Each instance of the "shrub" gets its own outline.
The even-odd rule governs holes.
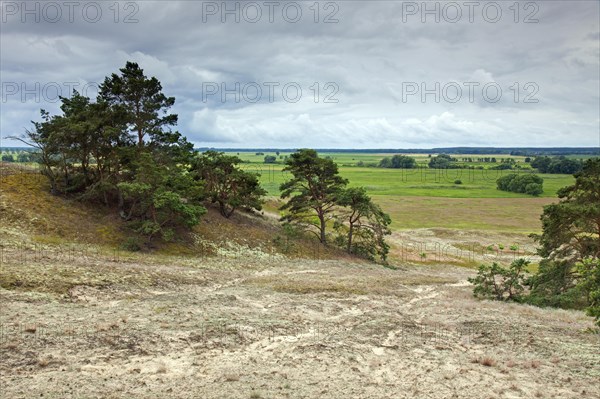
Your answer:
[[[382,159],[379,164],[379,167],[386,168],[408,169],[417,168],[416,160],[412,157],[401,155],[395,155],[390,158],[388,157]]]
[[[121,244],[121,248],[125,250],[133,252],[137,252],[141,250],[142,249],[142,245],[138,237],[129,237]]]
[[[563,156],[555,157],[552,158],[547,156],[537,157],[531,162],[531,166],[537,169],[541,173],[570,174],[574,174],[580,171],[583,165],[581,161],[569,159]]]
[[[278,234],[274,237],[273,242],[282,252],[287,254],[293,251],[296,247],[296,240],[300,237],[300,233],[291,223],[285,223],[282,225],[283,235]]]
[[[454,181],[454,184],[458,185],[462,184],[462,181],[459,179],[458,179]]]
[[[444,169],[457,168],[458,166],[454,163],[455,159],[450,156],[446,154],[441,154],[437,156],[432,158],[431,158],[428,164],[429,168],[436,169]]]
[[[534,174],[517,174],[513,173],[500,177],[497,181],[497,187],[499,190],[518,193],[525,193],[534,196],[540,195],[543,191],[543,179]]]
[[[568,260],[556,260],[544,259],[540,262],[538,272],[530,278],[528,282],[531,287],[531,293],[527,300],[528,303],[538,306],[547,306],[565,308],[579,308],[583,307],[581,294],[574,289],[576,285],[572,262]]]
[[[475,285],[473,293],[477,297],[506,301],[510,300],[521,301],[526,281],[526,273],[525,269],[530,262],[524,259],[517,259],[511,263],[510,268],[505,268],[494,262],[491,266],[485,265],[481,265],[476,277],[467,279],[469,282]]]
[[[542,184],[530,183],[526,185],[525,189],[525,193],[529,195],[535,196],[539,196],[543,191]]]
[[[489,168],[491,170],[508,170],[513,168],[513,165],[512,165],[508,163],[502,163],[502,164],[494,166]]]
[[[17,162],[21,162],[19,163],[26,162],[31,162],[35,160],[35,158],[34,154],[31,154],[26,152],[22,152],[17,155]]]

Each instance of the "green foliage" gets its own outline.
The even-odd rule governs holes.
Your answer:
[[[583,165],[581,161],[569,159],[563,156],[555,157],[552,158],[547,156],[537,157],[531,162],[531,166],[537,169],[541,173],[568,174],[574,174],[580,171]]]
[[[463,184],[462,183],[462,182],[460,179],[456,179],[454,182],[454,184],[459,185]]]
[[[380,207],[373,202],[362,187],[346,188],[348,181],[339,176],[337,166],[331,158],[320,158],[315,150],[303,149],[294,153],[287,159],[285,171],[291,172],[293,178],[281,185],[281,198],[289,198],[288,202],[280,208],[287,212],[282,219],[286,223],[314,233],[322,243],[326,244],[327,236],[326,231],[329,222],[334,221],[333,226],[336,232],[335,244],[346,249],[347,252],[373,260],[386,261],[389,248],[384,238],[390,233],[389,226],[392,220]]]
[[[579,275],[578,286],[588,297],[588,302],[587,313],[591,316],[595,318],[596,323],[600,328],[600,259],[596,258],[584,258],[577,266],[577,271]]]
[[[543,259],[540,263],[537,273],[530,278],[528,283],[531,287],[531,292],[527,302],[539,306],[548,306],[566,308],[574,308],[581,307],[581,299],[576,298],[571,291],[575,285],[575,276],[572,262],[563,260],[561,261],[557,260]]]
[[[138,237],[129,237],[121,244],[121,248],[127,251],[136,252],[141,251],[143,247],[143,245],[139,239]]]
[[[494,262],[492,265],[482,265],[480,266],[476,277],[467,279],[469,282],[475,285],[473,292],[476,297],[498,300],[507,301],[511,300],[516,301],[522,301],[527,277],[526,274],[526,268],[530,262],[521,258],[512,262],[509,268],[503,267]]]
[[[582,170],[575,175],[575,184],[559,190],[558,195],[560,199],[559,203],[545,206],[541,217],[543,233],[539,236],[532,236],[542,245],[539,252],[541,256],[556,259],[569,257],[574,259],[573,263],[587,257],[600,257],[600,158],[594,158],[586,161]]]
[[[587,308],[589,314],[598,319],[600,312],[600,275],[598,270],[600,253],[600,158],[592,158],[585,162],[581,171],[575,174],[575,184],[559,190],[560,203],[546,206],[541,217],[543,230],[542,235],[532,235],[540,245],[538,252],[544,259],[541,263],[537,274],[530,279],[531,290],[530,303],[542,306],[554,306],[566,308]]]
[[[513,173],[500,177],[497,181],[497,188],[500,190],[519,193],[523,193],[534,196],[538,196],[543,193],[543,179],[534,174],[517,174]]]
[[[17,156],[17,162],[23,163],[30,162],[36,162],[37,158],[35,153],[25,152],[20,152]]]
[[[508,170],[513,169],[513,164],[509,163],[501,163],[500,165],[496,165],[492,167],[488,168],[491,170]]]
[[[118,186],[122,193],[125,202],[126,220],[133,220],[132,224],[135,231],[151,239],[159,234],[164,241],[171,241],[178,226],[192,227],[198,223],[200,218],[206,211],[204,207],[189,200],[199,196],[201,191],[201,184],[193,180],[190,175],[185,173],[174,164],[169,168],[161,167],[152,157],[150,153],[141,153],[139,159],[136,163],[136,172],[132,181],[119,183]]]
[[[441,154],[431,158],[428,164],[429,168],[436,169],[449,169],[458,168],[459,166],[454,163],[456,160],[449,155],[445,154]]]
[[[282,224],[283,235],[276,235],[272,242],[284,253],[289,253],[293,251],[296,247],[296,240],[300,235],[298,230],[292,225],[288,223]]]
[[[286,162],[286,166],[283,170],[292,174],[292,179],[280,185],[281,198],[289,199],[280,209],[287,212],[282,220],[298,225],[317,235],[321,243],[326,244],[326,236],[327,222],[332,219],[338,196],[348,181],[339,176],[337,165],[330,159],[320,158],[315,150],[309,149],[302,149],[290,155]]]
[[[155,77],[147,78],[137,63],[127,62],[125,67],[120,70],[120,74],[113,74],[105,79],[100,88],[99,99],[116,108],[126,121],[128,130],[137,136],[137,142],[139,146],[143,146],[145,137],[148,136],[153,143],[165,143],[173,140],[167,128],[177,124],[178,117],[174,114],[167,114],[168,109],[174,105],[175,97],[166,97],[162,92],[162,85]]]
[[[371,200],[363,187],[345,189],[341,191],[336,203],[342,208],[336,218],[335,227],[339,235],[336,241],[339,245],[344,246],[348,252],[373,260],[386,261],[389,247],[383,238],[391,233],[388,226],[392,223],[388,214],[384,213],[380,207]]]
[[[208,151],[198,156],[192,168],[192,173],[197,180],[204,182],[204,189],[206,197],[212,202],[218,204],[221,215],[228,218],[239,208],[261,210],[264,202],[263,198],[266,192],[259,184],[258,175],[242,170],[237,166],[242,162],[237,156],[226,155],[222,152]]]
[[[264,158],[264,163],[275,163],[277,161],[277,157],[275,156],[270,155],[266,155]]]
[[[417,167],[416,160],[412,157],[401,155],[395,155],[390,158],[386,157],[380,161],[378,166],[382,168],[411,169]]]
[[[13,155],[7,154],[3,154],[1,158],[2,161],[5,162],[14,162],[14,160]]]
[[[70,98],[60,98],[62,114],[51,116],[47,111],[41,110],[42,122],[34,122],[34,128],[18,139],[36,149],[35,157],[42,167],[42,173],[49,178],[52,193],[66,195],[90,202],[100,202],[109,207],[115,207],[124,221],[149,241],[159,237],[167,241],[172,240],[179,229],[188,229],[197,224],[205,209],[200,202],[202,198],[202,182],[193,179],[186,169],[194,155],[193,146],[181,134],[170,129],[177,123],[177,115],[167,113],[176,99],[164,96],[159,80],[146,77],[137,64],[128,62],[119,74],[113,74],[105,79],[96,102],[74,91]]]

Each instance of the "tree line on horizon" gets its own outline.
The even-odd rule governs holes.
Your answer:
[[[429,160],[426,166],[431,169],[484,169],[483,165],[477,167],[466,164],[476,162],[499,164],[489,167],[492,170],[502,170],[521,169],[522,167],[512,158],[482,157],[484,158],[463,157],[461,160],[446,153],[442,153],[435,156],[429,155]],[[553,157],[545,156],[540,156],[533,159],[526,157],[524,162],[529,164],[540,173],[559,174],[574,174],[580,171],[583,165],[583,161],[570,159],[562,155]],[[424,164],[419,165],[415,158],[407,155],[396,154],[390,157],[385,157],[375,164],[367,165],[363,162],[359,162],[358,166],[376,166],[380,168],[405,169],[411,169],[424,167]]]

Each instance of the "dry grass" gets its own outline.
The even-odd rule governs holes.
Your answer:
[[[62,262],[58,259],[47,259],[43,262],[34,262],[31,257],[27,263],[21,263],[16,259],[11,259],[0,268],[0,287],[8,290],[25,292],[32,291],[54,294],[76,300],[80,294],[80,288],[107,289],[114,286],[158,287],[173,284],[187,284],[204,285],[208,283],[202,274],[190,272],[184,273],[174,268],[153,268],[148,266],[140,267],[133,273],[131,269],[125,268],[120,263],[108,262],[100,256],[92,261],[79,259],[69,262]]]
[[[28,333],[35,333],[37,330],[37,326],[35,325],[27,325],[26,327],[25,325],[24,331]]]
[[[526,363],[526,367],[533,368],[531,369],[536,369],[540,367],[541,363],[539,360],[532,360]]]
[[[487,367],[493,367],[497,364],[496,360],[489,356],[486,356],[482,357],[472,358],[472,363],[480,364]]]
[[[350,295],[364,295],[369,292],[349,284],[340,283],[328,281],[298,281],[294,282],[274,281],[270,281],[267,279],[261,279],[256,282],[260,285],[267,286],[280,293],[303,294],[311,294],[327,292]]]
[[[224,381],[229,382],[233,382],[241,380],[238,374],[228,373],[224,375]]]
[[[11,351],[13,351],[17,350],[19,346],[17,342],[8,342],[4,345],[4,349]]]
[[[66,247],[76,243],[83,247],[91,245],[109,252],[118,250],[131,234],[113,209],[51,195],[46,178],[32,170],[25,173],[10,165],[0,164],[0,219],[3,223],[0,235],[7,246],[16,247],[20,245],[59,248],[58,251],[66,252]],[[208,206],[208,212],[194,229],[194,233],[178,232],[175,242],[155,243],[151,250],[153,255],[199,257],[210,257],[216,255],[215,248],[232,248],[235,256],[245,256],[244,251],[252,250],[266,254],[283,254],[289,258],[332,259],[347,259],[345,252],[334,247],[324,247],[311,238],[301,237],[292,238],[291,245],[282,245],[275,242],[276,237],[285,238],[279,220],[271,215],[249,214],[238,210],[230,219],[223,218],[214,207]],[[196,236],[202,237],[202,243],[197,242]]]
[[[454,283],[458,281],[454,278],[448,278],[441,276],[425,275],[406,275],[401,272],[370,266],[369,271],[358,269],[330,268],[327,272],[311,273],[270,275],[251,278],[246,281],[247,284],[268,288],[276,292],[298,294],[333,293],[345,295],[381,295],[403,297],[412,290],[411,286]]]
[[[10,174],[6,165],[2,165],[0,173],[0,218],[5,226],[18,226],[19,231],[27,231],[31,232],[36,242],[44,244],[49,243],[55,244],[67,242],[82,242],[111,245],[118,245],[123,239],[123,232],[119,229],[118,218],[115,213],[97,206],[87,206],[79,202],[52,195],[49,191],[49,184],[43,176],[32,171],[25,173],[21,172]]]
[[[541,227],[539,217],[544,206],[556,201],[556,198],[453,198],[431,197],[401,197],[382,195],[373,195],[373,197],[391,217],[393,221],[392,227],[399,229],[428,228],[434,228],[469,229],[527,233],[540,231]]]

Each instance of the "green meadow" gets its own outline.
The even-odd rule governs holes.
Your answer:
[[[329,156],[338,164],[341,175],[350,181],[350,186],[364,186],[372,197],[393,218],[392,228],[397,231],[424,228],[444,228],[462,230],[483,230],[488,232],[528,234],[541,231],[539,219],[543,206],[555,201],[557,190],[574,182],[573,175],[542,174],[544,181],[544,193],[539,197],[501,191],[496,188],[496,179],[508,173],[532,173],[531,169],[522,156],[469,154],[453,155],[456,159],[472,158],[474,162],[465,163],[476,169],[427,169],[428,154],[412,154],[420,167],[416,169],[388,169],[373,167],[357,166],[357,164],[377,164],[383,158],[393,154],[349,153],[322,152],[321,157]],[[285,153],[264,152],[263,156],[252,152],[232,152],[243,160],[242,168],[260,174],[260,180],[270,196],[278,197],[280,184],[290,178],[283,170]],[[499,164],[501,158],[513,158],[520,169],[516,170],[494,170],[489,168]],[[277,164],[264,164],[265,155],[277,156]],[[476,162],[477,159],[495,157],[498,162]],[[266,207],[270,211],[276,211],[276,207],[272,205]],[[455,180],[460,180],[462,184],[456,184]]]
[[[426,167],[428,160],[427,154],[412,155],[421,167],[416,169],[388,169],[372,167],[356,166],[359,162],[368,163],[377,163],[388,154],[336,153],[321,153],[320,156],[329,156],[338,164],[341,175],[350,181],[350,186],[364,186],[372,196],[422,196],[456,198],[533,198],[527,195],[501,191],[496,189],[496,179],[509,173],[531,173],[529,165],[524,163],[524,157],[500,156],[494,155],[498,158],[513,158],[524,169],[516,170],[493,170],[488,168],[500,163],[471,162],[466,165],[477,167],[483,167],[483,169],[430,169]],[[257,155],[253,153],[240,152],[238,156],[245,161],[241,168],[261,174],[261,183],[272,196],[279,196],[279,185],[290,177],[283,170],[283,158],[290,153],[280,153],[277,164],[264,164],[264,156],[274,154],[265,152],[265,155]],[[573,183],[574,179],[572,175],[560,175],[544,174],[544,192],[541,197],[556,197],[557,189]],[[465,155],[455,155],[459,160],[464,157],[480,158],[493,156],[487,155]],[[455,180],[460,180],[462,184],[456,184]]]

